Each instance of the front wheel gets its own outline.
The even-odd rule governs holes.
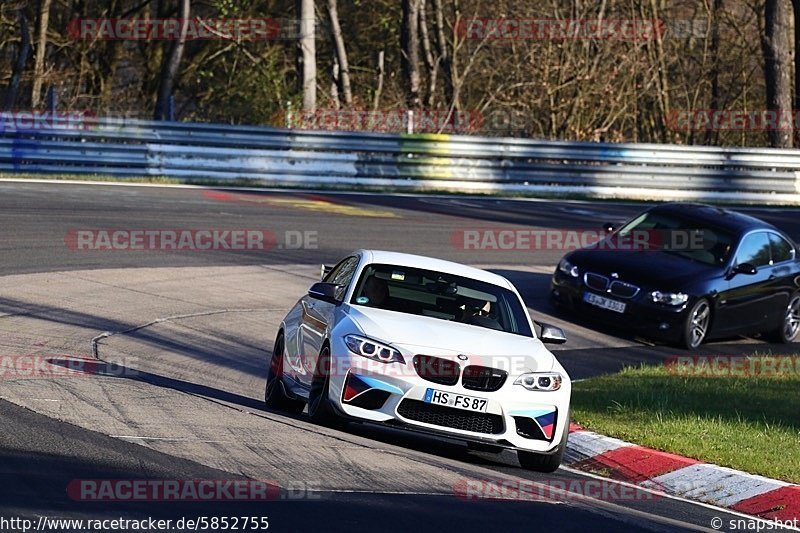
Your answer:
[[[322,349],[317,362],[316,368],[309,395],[308,411],[311,421],[319,425],[330,427],[338,427],[343,425],[343,420],[336,411],[329,397],[330,381],[330,363],[331,359],[329,346]]]
[[[274,346],[272,358],[268,372],[265,389],[265,404],[267,408],[275,410],[287,412],[293,414],[301,414],[306,404],[303,401],[290,398],[286,393],[284,384],[282,380],[284,361],[284,341],[282,333],[277,338]]]
[[[683,329],[682,345],[686,348],[692,350],[700,346],[707,336],[711,320],[711,308],[709,302],[705,299],[701,299],[692,306],[688,313]]]
[[[783,322],[779,330],[776,331],[774,336],[778,342],[788,344],[797,341],[800,337],[800,292],[796,292],[790,299],[784,314]]]

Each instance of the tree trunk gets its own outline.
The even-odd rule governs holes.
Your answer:
[[[419,26],[420,30],[423,55],[428,72],[429,81],[428,86],[428,91],[427,106],[432,109],[435,104],[435,98],[438,68],[437,63],[434,59],[428,27],[427,18],[427,11],[426,0],[420,0],[419,19]]]
[[[37,33],[37,41],[35,53],[35,59],[31,101],[31,106],[35,109],[40,102],[44,71],[44,62],[46,53],[47,39],[47,31],[49,23],[49,19],[51,0],[40,0],[39,19]]]
[[[122,48],[122,41],[116,39],[105,42],[99,58],[101,69],[99,74],[100,80],[100,108],[108,111],[109,105],[113,103],[113,89],[117,66],[120,59]],[[119,5],[117,0],[113,0],[109,2],[108,12],[111,19],[119,18]]]
[[[163,64],[154,116],[155,120],[165,120],[169,119],[169,100],[172,95],[178,74],[183,53],[185,47],[187,27],[184,23],[178,40],[174,42],[166,59]],[[190,17],[190,0],[179,0],[179,17],[185,21]]]
[[[302,106],[305,111],[316,111],[317,87],[316,46],[316,38],[315,29],[316,18],[314,0],[297,0],[296,6],[300,19],[300,37],[298,41],[298,57],[297,61],[298,67],[300,88],[302,92]]]
[[[328,10],[331,23],[332,33],[336,55],[339,65],[339,87],[344,98],[345,104],[348,107],[352,105],[352,96],[348,58],[339,20],[338,11],[337,0],[328,0]]]
[[[768,133],[771,146],[781,148],[791,148],[793,138],[791,114],[792,98],[790,57],[787,32],[789,28],[788,9],[784,0],[765,0],[765,33],[763,43],[763,49],[765,60],[766,104],[769,111],[777,113],[778,118],[776,128],[770,127]]]
[[[373,110],[378,110],[381,96],[383,90],[385,74],[385,51],[381,50],[378,54],[376,70],[377,78],[377,82],[373,100]]]
[[[27,19],[21,10],[19,16],[20,23],[21,39],[16,62],[14,64],[12,73],[5,96],[4,109],[11,111],[16,107],[16,103],[19,87],[21,75],[24,70],[30,52],[31,42]]]
[[[454,102],[454,91],[452,71],[452,65],[449,52],[448,43],[445,36],[444,19],[444,13],[442,0],[434,0],[435,14],[435,20],[438,50],[439,60],[443,75],[444,87],[444,93],[446,100],[446,104],[450,107],[455,107]]]
[[[421,106],[420,87],[421,83],[419,59],[420,48],[419,39],[419,12],[420,0],[402,0],[403,18],[401,32],[402,67],[407,93],[407,104],[409,109],[417,109]]]
[[[720,14],[723,13],[723,0],[714,0],[712,14],[711,40],[712,60],[711,83],[711,93],[710,110],[720,110],[723,106],[720,91],[720,54],[719,50],[720,42],[720,34],[719,30],[720,20]],[[718,136],[716,132],[710,128],[706,132],[705,143],[710,146]]]
[[[800,0],[792,0],[792,4],[794,17],[794,66],[795,70],[794,75],[794,103],[793,110],[796,111],[800,108]]]

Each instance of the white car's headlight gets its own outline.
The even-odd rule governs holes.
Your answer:
[[[560,389],[562,384],[563,378],[561,374],[556,372],[548,372],[540,373],[533,372],[520,375],[517,379],[514,384],[523,386],[525,388],[532,391],[556,391]]]
[[[688,300],[688,295],[683,293],[676,293],[668,292],[654,291],[649,294],[650,298],[653,302],[667,305],[676,306],[685,304]]]
[[[558,268],[561,272],[574,278],[578,278],[580,274],[578,267],[574,265],[567,260],[563,258],[559,263]]]
[[[344,337],[346,346],[354,353],[383,363],[405,363],[405,360],[399,351],[387,345],[368,338],[356,335],[348,335]]]

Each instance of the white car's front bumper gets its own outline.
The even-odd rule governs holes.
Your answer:
[[[499,389],[490,392],[465,388],[461,379],[454,385],[444,385],[424,379],[416,372],[410,356],[406,356],[406,363],[380,363],[352,353],[342,344],[332,347],[332,357],[330,396],[337,408],[349,417],[376,422],[398,422],[409,427],[471,441],[489,443],[541,453],[555,453],[569,424],[568,418],[571,388],[569,379],[561,367],[554,369],[564,376],[561,388],[552,392],[530,391],[514,383],[517,376],[509,374]],[[482,413],[435,405],[424,401],[429,389],[454,393],[487,400],[486,411]]]

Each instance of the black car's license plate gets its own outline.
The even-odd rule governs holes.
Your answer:
[[[624,313],[626,308],[626,304],[612,299],[597,295],[592,293],[586,292],[584,295],[584,301],[594,306],[620,313]]]

